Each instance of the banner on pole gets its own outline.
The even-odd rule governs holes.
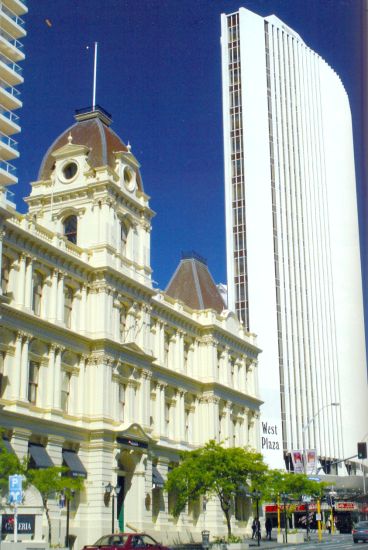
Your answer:
[[[295,473],[303,473],[304,471],[302,452],[299,450],[292,450],[291,453],[292,461]]]
[[[309,475],[316,474],[317,468],[317,451],[315,450],[308,449],[307,448],[305,457],[306,463],[306,474]]]

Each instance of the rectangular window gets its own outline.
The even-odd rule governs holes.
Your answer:
[[[2,293],[5,294],[8,290],[9,283],[10,263],[10,259],[5,256],[2,257],[1,272],[1,285]]]
[[[39,272],[35,272],[33,276],[33,286],[32,305],[32,309],[35,314],[39,316],[41,313],[42,290],[43,286],[43,278],[42,276]]]
[[[28,395],[28,401],[33,404],[36,404],[37,398],[38,381],[39,369],[39,365],[37,362],[31,361],[29,363],[29,372]]]
[[[4,374],[5,353],[5,352],[0,351],[0,397],[2,397],[4,389],[5,389]]]
[[[119,320],[119,327],[120,339],[121,341],[125,341],[126,330],[126,326],[127,314],[126,309],[123,305],[120,307]]]
[[[165,431],[166,435],[169,435],[170,415],[170,403],[165,403]]]
[[[169,357],[170,339],[170,335],[166,333],[165,332],[164,341],[164,364],[167,368],[169,365]]]
[[[119,417],[120,421],[124,421],[125,406],[126,392],[126,386],[123,384],[119,384]]]
[[[64,412],[68,412],[69,404],[70,387],[71,373],[62,370],[61,396],[61,408]]]
[[[72,312],[74,293],[73,289],[69,287],[65,287],[64,296],[64,321],[65,325],[67,328],[71,328]]]

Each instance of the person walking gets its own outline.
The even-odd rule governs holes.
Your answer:
[[[255,518],[254,517],[252,524],[252,539],[254,539],[256,535],[257,527],[257,522]]]
[[[331,521],[329,517],[326,522],[326,527],[328,531],[329,534],[331,534]]]
[[[272,522],[271,518],[267,517],[266,520],[265,524],[266,532],[266,538],[269,540],[271,540],[272,524]]]

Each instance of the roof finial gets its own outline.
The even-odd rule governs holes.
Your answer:
[[[71,144],[72,142],[72,138],[73,140],[72,135],[70,131],[67,140],[68,138],[68,144]]]
[[[128,142],[127,147],[129,153],[131,150],[131,145],[129,141]]]

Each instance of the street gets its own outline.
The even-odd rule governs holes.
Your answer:
[[[328,538],[328,535],[324,535],[321,544],[312,534],[313,540],[307,543],[295,545],[290,544],[288,545],[279,545],[274,541],[269,541],[261,540],[260,547],[269,550],[276,548],[280,550],[288,549],[289,550],[311,550],[320,547],[330,550],[346,550],[354,548],[360,548],[353,541],[351,534],[345,535],[339,535],[341,534]],[[257,547],[256,542],[250,540],[249,546],[253,548]]]

